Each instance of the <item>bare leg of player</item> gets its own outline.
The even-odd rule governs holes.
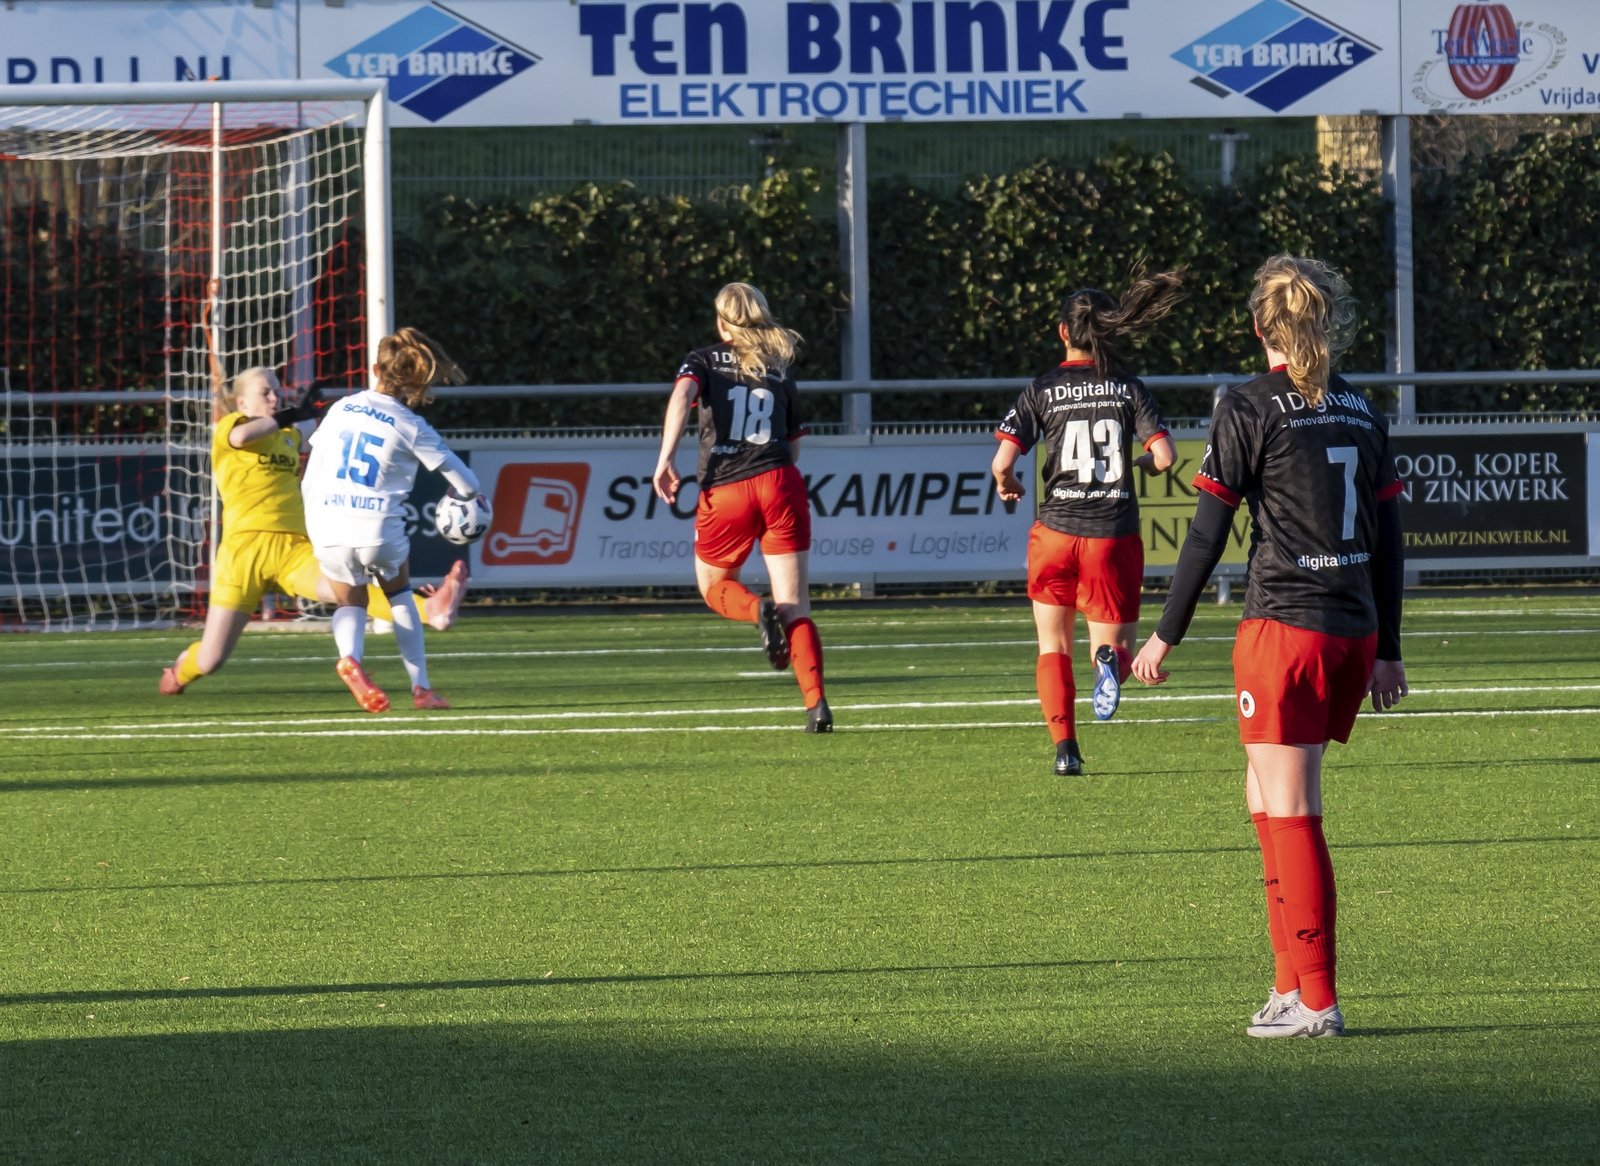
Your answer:
[[[208,611],[201,639],[187,647],[172,666],[163,671],[159,691],[164,695],[180,695],[188,684],[220,669],[232,653],[251,618],[251,614],[213,605]]]
[[[1326,745],[1246,744],[1248,760],[1246,798],[1259,832],[1265,824],[1263,847],[1264,870],[1268,869],[1268,844],[1277,884],[1277,901],[1287,958],[1298,988],[1298,1000],[1286,1001],[1278,983],[1263,1013],[1276,1011],[1276,1015],[1259,1017],[1248,1032],[1259,1037],[1340,1035],[1344,1021],[1338,1009],[1335,982],[1336,950],[1336,894],[1331,860],[1322,828],[1321,765]],[[1269,895],[1269,931],[1273,904]]]

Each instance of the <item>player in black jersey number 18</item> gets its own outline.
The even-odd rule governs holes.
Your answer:
[[[1175,451],[1154,401],[1144,384],[1131,374],[1115,346],[1117,336],[1146,330],[1166,315],[1179,298],[1181,272],[1169,272],[1135,282],[1118,301],[1095,289],[1075,291],[1064,303],[1058,328],[1067,359],[1027,387],[996,431],[1000,444],[992,465],[999,495],[1010,503],[1026,494],[1013,469],[1019,457],[1037,446],[1041,448],[1043,490],[1028,546],[1028,583],[1039,639],[1036,679],[1042,711],[1056,747],[1054,772],[1063,776],[1083,773],[1076,735],[1072,643],[1076,611],[1086,615],[1095,679],[1091,704],[1098,719],[1107,720],[1115,713],[1131,661],[1139,614],[1143,567],[1143,549],[1134,479],[1135,466],[1157,473],[1171,466]]]
[[[725,618],[756,623],[770,663],[779,671],[792,663],[807,708],[807,732],[832,732],[833,722],[824,694],[821,641],[809,614],[808,557],[811,540],[809,497],[795,462],[804,428],[804,409],[790,370],[799,336],[776,323],[761,292],[747,284],[733,283],[720,290],[715,302],[720,343],[690,352],[678,373],[665,419],[662,447],[652,485],[660,498],[672,504],[683,482],[673,462],[690,407],[698,403],[699,457],[695,536],[695,569],[698,588],[710,607]],[[740,569],[758,540],[771,581],[772,598],[758,598],[738,581]]]
[[[1233,653],[1240,736],[1247,752],[1246,796],[1262,851],[1276,979],[1266,1005],[1253,1016],[1248,1034],[1257,1037],[1337,1037],[1345,1026],[1335,995],[1335,894],[1333,869],[1322,827],[1321,764],[1329,740],[1348,741],[1361,701],[1370,694],[1375,711],[1390,708],[1407,692],[1399,638],[1403,557],[1397,482],[1384,417],[1360,391],[1330,371],[1332,360],[1348,343],[1354,312],[1343,280],[1322,262],[1279,255],[1259,269],[1250,305],[1272,371],[1229,390],[1216,409],[1196,486],[1201,492],[1160,625],[1140,652],[1133,669],[1144,683],[1163,683],[1162,661],[1187,631],[1199,594],[1223,553],[1237,506],[1247,502],[1254,525],[1246,602]]]

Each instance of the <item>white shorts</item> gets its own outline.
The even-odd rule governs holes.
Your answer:
[[[410,541],[402,535],[399,539],[389,539],[380,545],[357,547],[315,545],[314,551],[323,573],[329,579],[351,585],[361,585],[395,579],[409,558]]]

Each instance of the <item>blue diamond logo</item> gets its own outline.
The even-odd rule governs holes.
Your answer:
[[[1192,83],[1222,98],[1236,92],[1277,113],[1376,55],[1381,48],[1288,0],[1263,0],[1255,6],[1173,53],[1172,58],[1197,72]]]
[[[347,78],[387,77],[390,100],[434,123],[536,64],[542,58],[436,2],[418,9],[325,63],[325,67]]]

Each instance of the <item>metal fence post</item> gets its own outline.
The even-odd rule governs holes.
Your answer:
[[[840,265],[847,282],[848,311],[841,346],[842,363],[841,376],[846,382],[871,380],[871,354],[867,224],[866,125],[858,121],[839,125],[837,180]],[[871,433],[871,393],[845,393],[842,420],[847,433]]]
[[[1388,371],[1396,373],[1416,372],[1415,349],[1413,228],[1410,135],[1409,116],[1397,115],[1382,118],[1382,185],[1384,197],[1392,204],[1391,234],[1394,256],[1395,284],[1388,340]],[[1399,388],[1398,415],[1405,422],[1416,417],[1415,385],[1402,383]]]

